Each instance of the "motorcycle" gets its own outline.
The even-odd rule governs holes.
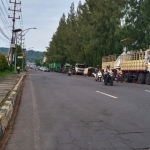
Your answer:
[[[116,82],[120,81],[122,83],[124,81],[124,77],[123,74],[118,74],[118,76],[117,74],[115,78]]]
[[[108,72],[108,73],[105,78],[104,81],[104,85],[107,85],[109,83],[112,87],[113,83],[113,73],[112,72]]]
[[[95,73],[94,77],[95,75],[95,81],[97,81],[101,82],[102,80],[102,74],[99,70],[97,73]]]
[[[72,73],[70,68],[68,71],[68,76],[71,76]]]

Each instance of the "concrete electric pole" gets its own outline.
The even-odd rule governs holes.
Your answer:
[[[16,0],[13,2],[10,0],[9,2],[14,4],[14,9],[10,9],[10,8],[7,10],[13,11],[13,16],[8,16],[8,18],[12,18],[13,23],[12,30],[12,37],[11,41],[10,56],[10,71],[12,71],[12,67],[13,57],[14,52],[15,44],[14,32],[13,32],[15,28],[15,20],[18,19],[20,19],[20,15],[18,18],[16,18],[16,11],[19,12],[21,12],[21,9],[19,10],[16,9],[17,5],[21,5],[21,2],[19,3],[16,2]]]

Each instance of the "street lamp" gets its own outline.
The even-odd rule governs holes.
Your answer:
[[[18,37],[21,36],[21,38],[26,35],[25,35],[30,29],[38,29],[34,27],[34,28],[28,28],[24,30],[18,35]],[[21,33],[25,32],[24,34]],[[26,31],[26,32],[25,32]]]
[[[25,35],[30,29],[38,29],[34,27],[34,28],[28,28],[24,30],[18,35],[18,39],[19,39],[19,35],[21,40],[21,43],[20,44],[22,48],[22,37],[25,36]],[[22,71],[23,71],[23,58],[22,58]],[[24,32],[25,32],[25,33]],[[23,33],[24,33],[24,34]]]

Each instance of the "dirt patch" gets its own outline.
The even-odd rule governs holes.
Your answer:
[[[13,113],[10,121],[6,130],[5,131],[5,132],[1,140],[0,141],[0,150],[4,150],[7,143],[12,133],[13,129],[13,128],[15,121],[18,111],[21,99],[22,91],[23,93],[23,88],[25,83],[25,79],[23,79],[22,83],[23,81],[23,83],[17,95],[16,102],[15,100],[15,105],[13,109]]]

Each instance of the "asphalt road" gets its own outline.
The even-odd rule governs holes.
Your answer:
[[[93,78],[87,78],[79,76],[74,76],[68,77],[66,74],[52,73],[31,70],[29,76],[27,77],[18,114],[12,135],[6,146],[6,150],[133,150],[131,149],[138,150],[146,148],[150,148],[150,86],[145,85],[121,83],[114,83],[114,86],[106,86],[99,82],[95,82]]]

